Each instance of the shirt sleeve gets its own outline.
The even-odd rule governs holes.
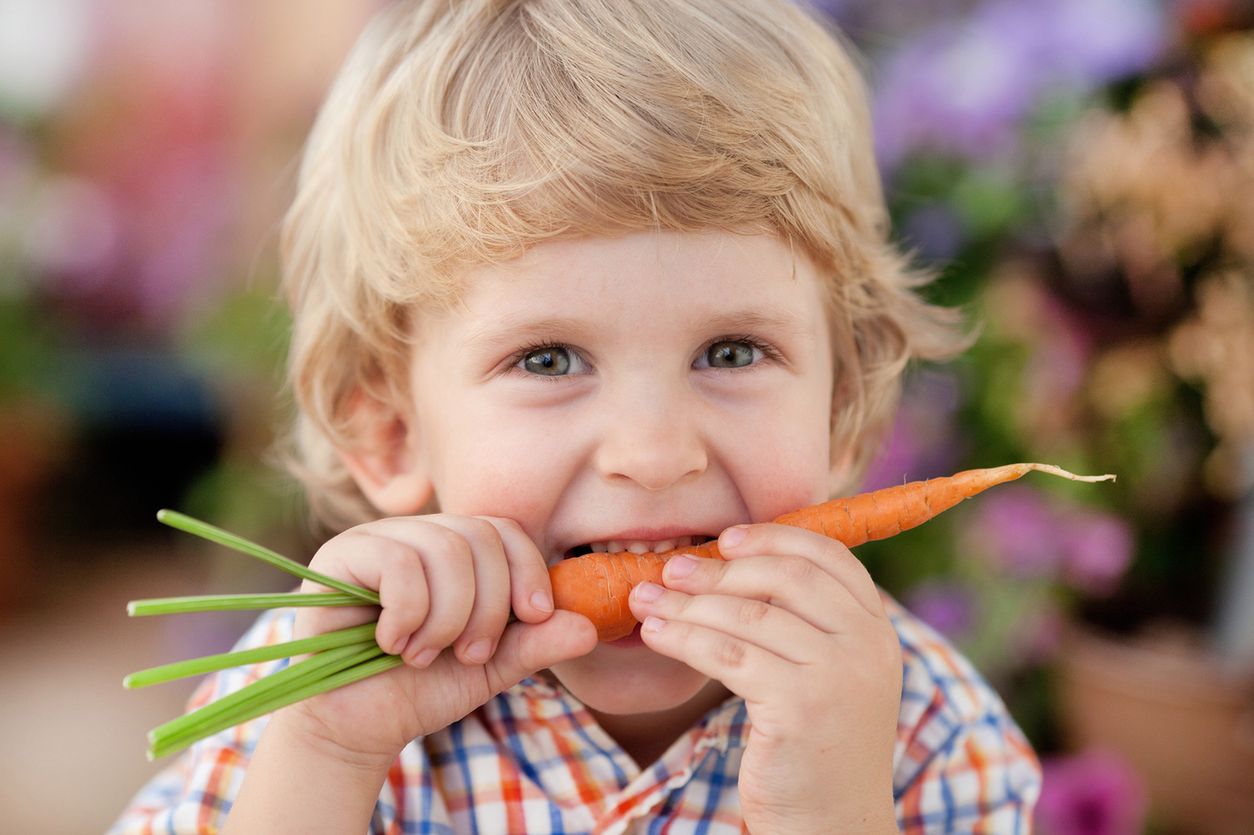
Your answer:
[[[220,829],[242,782],[245,768],[267,721],[265,716],[223,731],[192,746],[142,788],[110,829],[107,835],[128,835],[214,833]],[[208,676],[193,694],[188,703],[189,711],[215,700],[287,665],[288,661],[284,659],[219,672]],[[291,610],[276,610],[263,614],[236,645],[235,649],[246,649],[291,640],[294,618]]]
[[[1041,770],[1036,754],[1000,698],[970,663],[938,634],[894,603],[887,607],[902,641],[904,667],[903,694],[895,756],[894,794],[899,826],[904,833],[1031,833],[1033,810],[1041,788]]]

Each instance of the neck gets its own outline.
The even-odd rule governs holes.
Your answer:
[[[710,679],[693,698],[674,708],[656,712],[629,714],[611,714],[589,709],[600,726],[629,754],[637,765],[643,768],[655,762],[677,739],[690,730],[701,717],[727,699],[732,694],[719,682]]]

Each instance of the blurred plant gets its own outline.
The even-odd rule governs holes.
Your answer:
[[[1081,97],[1106,82],[1146,69],[1163,48],[1165,24],[1154,5],[1146,0],[992,0],[950,10],[891,54],[876,73],[875,102],[881,160],[893,170],[910,154],[926,153],[980,161],[981,165],[1015,155],[1024,137],[1020,127],[1047,98]],[[884,26],[885,20],[866,19],[866,12],[858,29]],[[904,7],[893,4],[875,4],[889,7],[899,14]]]
[[[1064,289],[1085,303],[1113,296],[1127,304],[1123,315],[1153,333],[1159,362],[1180,379],[1201,385],[1206,424],[1215,437],[1203,470],[1205,488],[1221,499],[1233,499],[1253,487],[1241,461],[1254,439],[1254,233],[1254,213],[1249,196],[1254,188],[1254,36],[1232,33],[1202,48],[1195,77],[1156,79],[1138,92],[1125,113],[1094,111],[1079,124],[1067,156],[1058,237]]]
[[[1253,487],[1247,462],[1254,447],[1254,96],[1254,10],[1234,0],[1063,2],[995,0],[917,5],[848,1],[825,4],[870,54],[878,130],[896,229],[922,257],[944,269],[933,298],[966,308],[980,335],[971,352],[945,369],[916,369],[908,379],[896,425],[868,476],[869,487],[1011,460],[1051,460],[1079,472],[1118,472],[1119,484],[1096,489],[1054,484],[1015,484],[889,543],[869,543],[858,551],[878,581],[967,653],[998,687],[1029,736],[1047,752],[1059,744],[1050,683],[1063,635],[1072,621],[1094,619],[1108,627],[1132,630],[1158,618],[1210,621],[1230,554],[1237,504]]]

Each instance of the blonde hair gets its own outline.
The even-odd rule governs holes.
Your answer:
[[[655,229],[775,233],[803,248],[827,280],[836,341],[838,410],[833,411],[833,449],[854,448],[860,472],[895,409],[902,369],[911,358],[943,359],[964,347],[953,312],[923,303],[914,290],[926,281],[890,243],[861,77],[841,39],[812,12],[785,0],[433,0],[393,3],[369,25],[342,68],[311,133],[281,241],[285,286],[294,317],[289,376],[297,407],[292,463],[318,518],[336,528],[377,516],[336,454],[353,442],[348,403],[361,392],[402,409],[405,402],[406,310],[455,300],[459,275],[472,266],[509,260],[544,240]]]

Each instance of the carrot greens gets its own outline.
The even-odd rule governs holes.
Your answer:
[[[309,655],[306,659],[293,662],[221,698],[153,729],[148,735],[150,760],[180,751],[206,737],[283,707],[399,665],[401,658],[384,653],[374,640],[375,622],[277,644],[195,658],[138,671],[125,677],[124,687],[138,688],[245,665]],[[261,560],[288,573],[333,588],[335,592],[205,595],[139,600],[128,602],[128,615],[133,616],[305,606],[370,606],[379,604],[378,595],[371,590],[323,575],[278,553],[222,529],[175,511],[163,510],[156,515],[160,522]]]

